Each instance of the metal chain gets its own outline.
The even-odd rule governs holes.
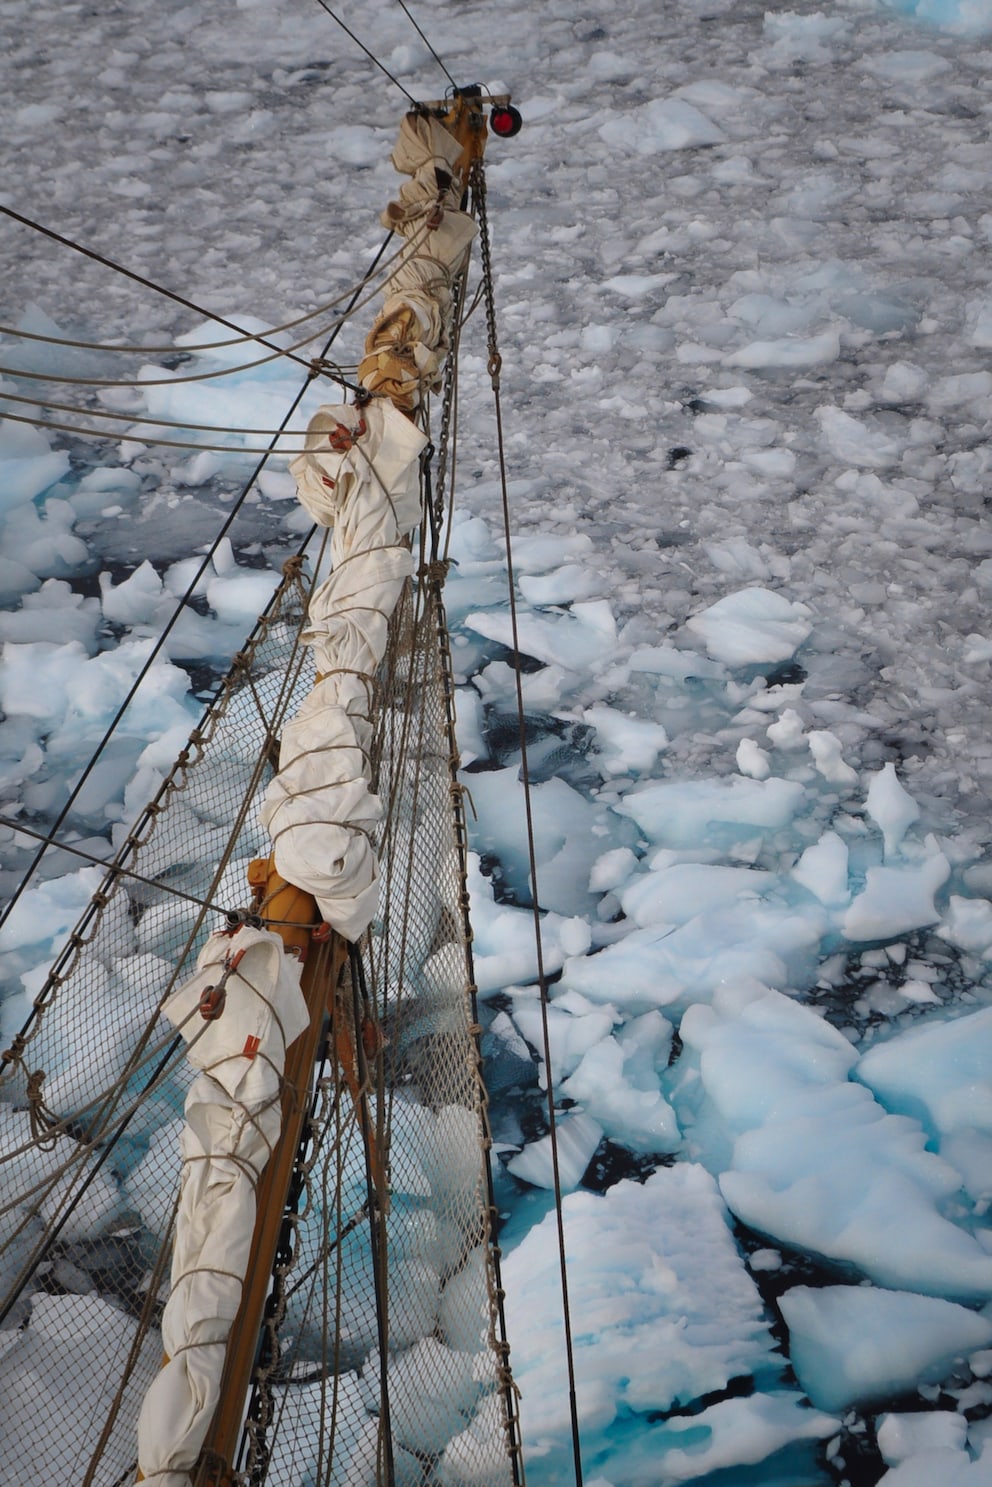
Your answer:
[[[498,390],[502,359],[498,347],[498,342],[490,241],[487,206],[485,173],[482,159],[478,158],[472,164],[470,176],[470,186],[479,224],[480,256],[483,272],[483,289],[487,329],[487,347],[489,355],[487,366],[494,390]]]
[[[453,343],[450,347],[444,370],[441,416],[438,443],[438,460],[434,491],[434,525],[436,531],[440,531],[444,520],[445,504],[445,491],[447,480],[450,433],[454,403],[457,363],[457,339],[459,334],[462,302],[464,297],[465,277],[461,274],[452,287],[453,304],[452,323],[452,333]]]

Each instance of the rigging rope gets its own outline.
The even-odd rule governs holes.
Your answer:
[[[582,1487],[582,1465],[567,1270],[553,1074],[548,1013],[550,999],[544,961],[535,837],[527,743],[527,735],[514,571],[507,471],[500,388],[502,360],[498,344],[484,168],[481,159],[472,165],[471,186],[477,209],[487,328],[488,368],[492,387],[507,568],[508,599],[513,650],[516,658],[514,670],[529,871],[546,1077],[546,1090],[556,1218],[575,1485]]]
[[[184,609],[194,595],[221,542],[233,525],[251,489],[261,472],[276,441],[274,439],[270,450],[261,457],[232,506],[214,540],[149,653],[93,754],[77,780],[51,828],[53,835],[58,833],[143,682],[157,659]],[[33,877],[48,848],[44,842],[39,848],[20,883],[0,914],[0,929],[4,925]],[[391,238],[390,233],[383,242],[359,288],[355,292],[356,299],[375,271]],[[301,386],[286,413],[283,423],[285,428],[301,402],[310,384],[310,377]],[[323,348],[322,355],[326,355],[340,327],[340,321]]]

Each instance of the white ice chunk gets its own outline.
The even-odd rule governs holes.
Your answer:
[[[837,407],[821,406],[815,410],[815,416],[820,424],[824,443],[831,454],[843,464],[872,468],[883,468],[894,464],[900,456],[903,446],[877,428],[861,421]]]
[[[591,892],[609,892],[623,885],[637,869],[638,860],[631,849],[624,847],[610,849],[596,859],[590,872],[589,887]]]
[[[937,933],[962,950],[986,956],[992,946],[992,902],[983,898],[967,898],[951,894],[945,919],[938,928]]]
[[[830,906],[839,906],[847,903],[850,898],[848,879],[849,852],[846,844],[834,831],[828,831],[815,843],[806,849],[792,871],[792,877],[824,904]]]
[[[834,734],[826,730],[812,730],[806,737],[818,772],[829,782],[841,785],[850,785],[858,782],[857,772],[843,761],[841,742]]]
[[[856,896],[843,917],[841,928],[846,938],[856,943],[875,940],[884,941],[895,939],[907,932],[937,923],[942,917],[934,902],[935,895],[950,875],[950,864],[942,852],[934,849],[923,861],[900,867],[877,866],[867,869],[865,889]]]
[[[939,74],[950,70],[951,64],[947,59],[930,50],[897,50],[867,56],[861,64],[870,72],[886,81],[915,84],[925,81]]]
[[[917,401],[924,395],[929,384],[929,374],[922,368],[915,364],[897,361],[886,367],[879,392],[879,401],[892,404]]]
[[[601,138],[613,148],[644,156],[661,152],[723,143],[726,137],[723,131],[701,111],[685,100],[676,98],[656,99],[626,111],[614,114],[598,131]]]
[[[789,600],[779,593],[759,587],[750,587],[729,595],[687,621],[687,628],[702,636],[711,657],[733,666],[787,661],[809,636],[812,627],[808,620],[811,611],[805,604]]]
[[[772,891],[779,883],[778,875],[765,871],[695,863],[680,863],[636,877],[619,896],[625,914],[640,927],[655,924],[684,924],[699,914],[718,911],[740,900],[754,900]]]
[[[724,980],[752,976],[767,984],[783,988],[811,974],[812,959],[828,926],[825,913],[815,905],[797,909],[755,898],[750,901],[724,903],[674,929],[665,924],[636,929],[594,955],[565,960],[561,986],[581,992],[592,1001],[634,1011],[664,1007],[681,1008],[694,1001],[706,1001]]]
[[[48,439],[35,429],[0,418],[0,517],[18,506],[25,505],[60,480],[70,467],[69,455],[63,451],[52,451]]]
[[[558,605],[603,595],[606,581],[590,568],[577,565],[565,565],[545,575],[522,575],[519,580],[520,592],[530,605]]]
[[[531,786],[530,803],[536,850],[538,893],[542,908],[569,914],[593,907],[587,898],[591,869],[608,842],[595,831],[605,812],[560,778],[554,778]],[[482,771],[465,776],[477,819],[472,830],[473,843],[478,849],[495,855],[523,903],[530,890],[528,824],[523,805],[523,790],[517,768]]]
[[[766,731],[768,737],[775,747],[784,750],[793,750],[802,746],[805,737],[803,720],[793,708],[786,708],[776,722],[769,725]]]
[[[885,859],[897,854],[908,827],[920,817],[919,805],[899,781],[893,763],[887,763],[872,779],[866,798],[866,812],[883,833]]]
[[[818,1441],[835,1434],[841,1422],[835,1417],[809,1408],[798,1393],[784,1391],[756,1392],[748,1397],[723,1399],[690,1416],[674,1416],[641,1437],[627,1436],[611,1453],[609,1464],[614,1481],[626,1487],[670,1487],[714,1474],[712,1480],[746,1481],[753,1474],[745,1469],[763,1462],[788,1446],[802,1441]],[[763,1474],[754,1481],[773,1480]]]
[[[926,1149],[927,1132],[905,1116],[887,1114],[849,1074],[858,1055],[845,1038],[811,1010],[778,993],[742,983],[718,989],[710,1006],[698,1004],[687,1010],[680,1029],[685,1049],[668,1092],[689,1148],[721,1175],[720,1187],[732,1211],[761,1234],[857,1267],[880,1285],[962,1300],[984,1297],[992,1287],[992,1258],[971,1235],[943,1216],[944,1205],[960,1188],[960,1176],[950,1164]]]
[[[559,1177],[562,1190],[568,1192],[577,1188],[603,1136],[603,1128],[590,1116],[579,1112],[560,1116],[556,1125]],[[551,1137],[547,1135],[525,1146],[521,1152],[507,1162],[507,1168],[517,1178],[534,1186],[550,1189],[554,1189],[554,1176]]]
[[[963,1414],[946,1410],[925,1411],[885,1414],[879,1417],[876,1426],[876,1437],[880,1453],[888,1466],[893,1466],[924,1451],[941,1450],[963,1450],[967,1441],[968,1423]]]
[[[609,603],[605,599],[571,605],[571,609],[552,618],[524,611],[518,616],[517,641],[521,652],[545,663],[555,663],[569,669],[585,671],[591,664],[612,654],[616,645],[616,626]],[[513,627],[507,611],[492,612],[475,612],[465,616],[465,627],[512,649],[514,645]]]
[[[802,784],[777,778],[760,781],[734,776],[728,779],[690,780],[657,783],[629,793],[615,808],[622,814],[632,817],[648,837],[659,843],[676,847],[700,846],[712,829],[727,829],[733,834],[750,833],[754,830],[773,831],[788,825],[800,808],[804,795]]]
[[[101,601],[104,615],[110,621],[129,626],[152,620],[163,595],[162,581],[152,564],[146,560],[126,579],[114,586],[110,572],[100,573]]]
[[[513,1008],[513,1019],[520,1032],[543,1061],[544,1055],[545,1018],[552,1065],[556,1082],[573,1072],[588,1050],[611,1034],[614,1020],[611,1013],[593,1011],[586,1015],[575,1015],[551,1004],[544,1011],[538,1001],[519,999]]]
[[[769,753],[760,747],[753,739],[745,738],[740,741],[736,753],[736,763],[741,774],[760,780],[767,779],[771,772],[771,765]]]
[[[870,1048],[860,1059],[855,1076],[869,1087],[886,1108],[918,1118],[932,1133],[942,1136],[974,1128],[992,1134],[992,1008],[988,1007],[948,1021],[930,1022],[907,1029],[894,1038]]]
[[[668,736],[664,727],[660,724],[628,715],[615,708],[599,705],[583,710],[583,721],[595,728],[597,735],[597,757],[608,774],[633,772],[647,774],[654,768],[658,754],[668,746]]]
[[[801,1384],[813,1404],[823,1409],[841,1411],[855,1404],[864,1405],[914,1389],[921,1382],[940,1382],[958,1360],[992,1340],[992,1320],[955,1303],[930,1296],[858,1286],[831,1286],[822,1288],[794,1287],[780,1298],[779,1305],[790,1332],[790,1359]]]
[[[751,342],[722,359],[726,367],[806,369],[831,363],[839,357],[841,348],[839,333],[834,329],[809,337],[785,337]]]
[[[681,1139],[674,1112],[661,1093],[657,1079],[653,1089],[635,1088],[626,1078],[624,1049],[615,1037],[608,1037],[600,1041],[585,1054],[575,1071],[561,1086],[561,1094],[574,1100],[599,1124],[607,1137],[635,1150],[649,1153],[676,1151]]]
[[[599,1441],[615,1420],[632,1412],[665,1411],[762,1367],[773,1349],[757,1291],[738,1254],[715,1183],[698,1165],[685,1164],[654,1172],[643,1185],[623,1180],[601,1195],[582,1191],[566,1197],[563,1207],[579,1413],[586,1441]],[[567,1394],[561,1387],[562,1321],[554,1215],[547,1215],[503,1262],[508,1334],[513,1337],[514,1376],[521,1389],[525,1436],[536,1454],[566,1445],[570,1432]]]

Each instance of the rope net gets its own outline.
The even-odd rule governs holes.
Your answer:
[[[225,1480],[372,1487],[381,1483],[506,1484],[519,1479],[512,1391],[499,1329],[484,1097],[476,1044],[463,866],[463,821],[453,770],[452,692],[439,585],[431,573],[405,586],[376,685],[373,784],[388,806],[374,843],[381,862],[380,908],[329,1002],[329,1026],[320,1046],[235,1469]],[[311,690],[313,663],[298,641],[307,599],[297,574],[291,572],[151,806],[144,812],[63,950],[0,1067],[0,1476],[3,1487],[112,1487],[135,1479],[137,1412],[163,1361],[160,1329],[179,1180],[182,1110],[193,1076],[179,1034],[159,1013],[218,923],[214,905],[236,912],[249,902],[246,867],[269,846],[258,816],[283,721]],[[204,1458],[192,1478],[208,1481],[212,1463]]]

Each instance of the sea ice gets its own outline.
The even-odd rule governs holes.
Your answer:
[[[604,1133],[601,1125],[589,1115],[579,1112],[562,1115],[556,1120],[558,1179],[563,1192],[571,1192],[579,1185]],[[547,1135],[525,1145],[521,1152],[507,1162],[507,1169],[520,1180],[542,1188],[553,1189],[555,1185],[554,1162],[551,1137]]]
[[[787,661],[808,637],[812,628],[808,620],[810,609],[804,604],[787,599],[784,595],[759,587],[750,587],[727,596],[687,621],[687,628],[702,636],[711,658],[734,666]]]
[[[537,894],[542,908],[560,912],[592,911],[593,903],[588,887],[592,866],[613,839],[623,841],[632,834],[627,822],[584,796],[559,777],[530,786],[530,817],[536,846]],[[463,777],[471,798],[476,818],[470,835],[476,850],[497,857],[503,878],[517,904],[532,902],[528,826],[518,768],[475,772]]]
[[[797,1393],[769,1389],[745,1397],[720,1400],[689,1416],[673,1416],[640,1435],[610,1445],[609,1466],[614,1481],[624,1487],[671,1487],[712,1475],[716,1483],[732,1471],[731,1481],[743,1483],[754,1474],[747,1469],[758,1467],[756,1481],[775,1487],[792,1487],[799,1481],[809,1482],[813,1453],[790,1457],[773,1467],[772,1462],[785,1448],[807,1442],[813,1445],[835,1433],[840,1423],[836,1417],[809,1408]]]
[[[615,708],[599,705],[582,710],[583,721],[596,729],[597,738],[596,747],[598,760],[609,774],[619,774],[631,771],[641,774],[651,774],[658,756],[668,745],[667,732],[661,724],[628,715]]]
[[[919,1382],[940,1383],[958,1360],[992,1340],[992,1320],[955,1303],[930,1296],[861,1286],[830,1286],[821,1288],[793,1287],[778,1300],[790,1335],[790,1359],[801,1384],[813,1404],[825,1410],[842,1411],[853,1405],[877,1403],[914,1390]]]
[[[847,1039],[809,1009],[776,992],[741,983],[717,989],[710,1007],[698,1003],[685,1013],[680,1030],[685,1051],[666,1090],[684,1132],[688,1149],[720,1176],[720,1188],[731,1209],[757,1232],[861,1269],[879,1285],[962,1300],[985,1296],[992,1285],[992,1259],[972,1236],[943,1217],[943,1206],[958,1190],[961,1178],[949,1163],[925,1149],[926,1133],[906,1116],[887,1114],[850,1075],[857,1056]]]
[[[639,927],[657,924],[683,925],[700,914],[718,911],[742,901],[754,900],[772,892],[779,885],[778,875],[767,871],[688,862],[676,862],[632,879],[618,896],[627,917]]]
[[[908,827],[920,818],[920,810],[918,804],[897,778],[894,764],[888,763],[872,777],[866,799],[865,811],[883,833],[885,859],[897,855]]]
[[[876,1426],[876,1435],[880,1451],[887,1465],[893,1466],[924,1451],[941,1450],[963,1450],[968,1432],[968,1423],[963,1414],[944,1410],[884,1414],[879,1417]]]
[[[789,337],[751,342],[725,357],[722,362],[726,367],[808,369],[835,361],[839,357],[841,348],[839,332],[831,330],[812,337]]]
[[[677,847],[692,847],[705,843],[708,837],[753,835],[754,831],[775,831],[789,824],[799,809],[804,797],[803,785],[776,777],[761,781],[735,776],[728,779],[709,779],[652,784],[629,792],[616,808],[619,813],[633,818],[649,838],[661,844]]]
[[[828,782],[840,785],[851,785],[856,783],[858,779],[857,772],[842,759],[842,742],[833,734],[827,730],[811,730],[807,735],[807,742],[817,770]]]
[[[687,1164],[654,1172],[643,1185],[624,1180],[603,1194],[571,1193],[563,1207],[571,1311],[576,1349],[576,1387],[585,1447],[596,1454],[612,1424],[630,1412],[662,1411],[724,1387],[732,1378],[772,1368],[773,1346],[756,1289],[737,1252],[714,1181],[699,1166]],[[562,1320],[554,1219],[550,1214],[524,1238],[503,1265],[508,1307],[507,1324],[514,1341],[514,1373],[521,1387],[526,1434],[537,1451],[563,1448],[569,1435],[567,1399],[555,1383],[559,1366]]]
[[[581,603],[574,603],[569,610],[552,618],[526,611],[518,615],[516,640],[521,652],[540,661],[558,664],[568,669],[584,671],[592,659],[603,659],[614,650],[616,643],[616,628],[608,600],[592,600]],[[513,627],[508,612],[474,612],[466,616],[464,623],[467,628],[512,649],[514,645]]]
[[[823,834],[816,843],[806,848],[792,871],[792,877],[825,905],[840,906],[850,901],[850,891],[848,881],[849,849],[837,832],[829,831]]]
[[[931,1021],[911,1028],[867,1050],[853,1072],[888,1109],[914,1117],[937,1139],[962,1131],[978,1130],[992,1135],[992,1008],[988,1007],[944,1021]],[[987,1179],[992,1185],[992,1170]]]
[[[910,931],[938,923],[942,916],[935,904],[935,895],[947,880],[951,870],[946,856],[938,849],[932,838],[927,838],[932,848],[923,860],[899,867],[878,866],[867,868],[865,887],[853,900],[843,916],[841,926],[844,937],[853,942],[893,940]]]
[[[897,462],[902,448],[894,439],[836,407],[823,406],[815,410],[815,415],[820,423],[824,442],[829,452],[842,464],[873,468],[885,468]]]
[[[599,135],[609,146],[646,157],[660,152],[722,143],[726,137],[722,130],[697,108],[683,99],[672,98],[662,99],[655,98],[624,113],[619,112],[599,128]]]

